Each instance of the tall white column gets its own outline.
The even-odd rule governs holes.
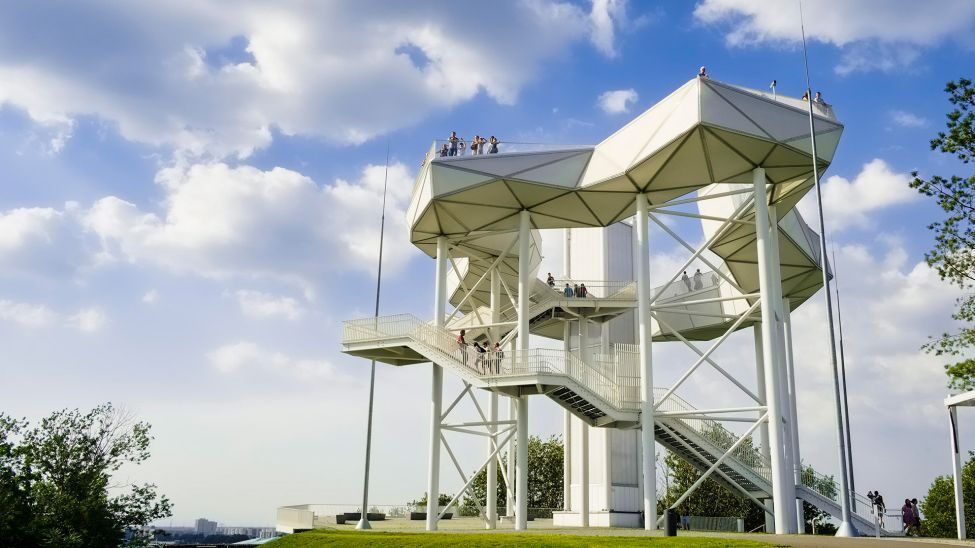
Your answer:
[[[797,408],[797,395],[795,379],[795,366],[792,341],[791,314],[789,299],[784,297],[782,305],[783,317],[785,355],[787,368],[788,384],[791,393],[790,404],[791,432],[792,438],[794,481],[797,487],[802,484],[801,476],[802,470],[798,431]],[[802,499],[796,498],[796,507],[797,532],[804,535],[805,519]]]
[[[517,322],[519,345],[519,360],[526,359],[520,354],[527,354],[529,347],[529,316],[528,318],[531,276],[530,261],[530,214],[528,210],[522,210],[520,214],[519,233],[519,253],[518,302],[518,318]]]
[[[637,321],[639,337],[641,404],[641,413],[640,417],[642,450],[643,499],[645,530],[656,529],[657,516],[654,421],[653,416],[653,388],[650,304],[651,295],[649,259],[648,203],[646,194],[638,194],[636,198],[636,218],[637,254],[635,258],[637,278],[637,296],[638,300]]]
[[[775,205],[768,206],[770,221],[769,243],[770,263],[772,270],[772,295],[776,320],[775,331],[776,363],[780,366],[778,380],[781,404],[783,436],[783,454],[787,480],[784,486],[786,496],[791,508],[796,507],[796,484],[797,476],[795,470],[797,465],[794,461],[795,451],[793,433],[795,429],[792,414],[794,394],[790,389],[788,378],[788,363],[785,345],[785,334],[782,281],[779,251],[779,237],[777,209]],[[787,514],[790,532],[797,532],[798,528],[797,513],[790,510]]]
[[[515,530],[527,530],[528,492],[528,396],[524,395],[517,399],[517,457],[516,472],[517,476],[516,505],[517,505],[515,526]]]
[[[769,437],[773,499],[775,511],[775,529],[777,534],[789,533],[793,503],[787,494],[786,483],[790,480],[783,452],[783,448],[780,393],[778,354],[775,342],[776,333],[775,316],[776,305],[773,288],[773,267],[771,263],[770,236],[770,224],[768,214],[765,172],[764,168],[758,167],[753,170],[753,181],[755,200],[756,240],[760,286],[763,350],[763,356],[767,393],[766,403],[769,420]]]
[[[583,527],[588,527],[590,523],[591,502],[590,497],[590,454],[589,447],[590,425],[581,419],[581,450],[582,454],[581,465],[582,470],[581,479],[582,488],[581,497],[582,501],[581,520]],[[579,320],[579,356],[587,367],[592,363],[590,351],[589,320],[583,315]]]
[[[486,505],[487,521],[486,528],[494,530],[497,526],[497,457],[489,461],[486,472]],[[490,274],[490,286],[491,324],[497,324],[500,320],[500,275],[495,267]],[[491,391],[489,397],[489,419],[491,423],[496,423],[498,419],[498,393]],[[491,436],[488,441],[487,453],[490,455],[498,441],[496,424],[489,426]],[[487,344],[489,348],[493,347],[493,343],[499,339],[496,328],[490,328],[490,338]]]
[[[763,344],[761,324],[760,322],[753,326],[756,366],[757,388],[756,393],[760,400],[762,405],[767,405],[767,394],[765,381]],[[768,423],[764,423],[758,427],[760,449],[762,457],[766,461],[770,461],[770,452]],[[775,532],[774,514],[765,513],[765,531],[770,534]],[[765,499],[764,503],[767,508],[774,510],[771,499]],[[759,418],[763,413],[759,412]]]
[[[564,459],[563,482],[564,492],[563,509],[569,513],[572,509],[572,457],[572,432],[573,414],[567,409],[563,409],[563,422],[564,434],[563,439]],[[564,231],[563,262],[563,277],[571,280],[571,229],[567,227]],[[564,351],[567,355],[571,350],[571,321],[565,321],[563,332]]]
[[[506,491],[506,517],[511,518],[515,517],[515,492],[516,488],[515,461],[516,461],[515,448],[516,439],[512,438],[508,445],[506,468],[508,483]],[[517,422],[516,397],[509,398],[508,420]],[[513,356],[513,351],[508,353]]]
[[[443,375],[442,367],[432,362],[430,448],[428,486],[428,498],[426,528],[429,531],[437,530],[438,518],[440,449]],[[447,254],[447,241],[443,235],[437,238],[437,255],[436,259],[434,321],[436,327],[443,328],[445,324],[446,308],[446,279],[448,259]]]
[[[950,427],[949,431],[952,454],[952,461],[954,492],[954,497],[956,512],[957,533],[958,539],[963,540],[966,538],[966,531],[964,505],[962,481],[962,474],[960,453],[958,439],[958,433],[957,408],[951,405],[948,409],[949,413]]]
[[[563,464],[563,509],[567,512],[572,512],[572,489],[571,485],[572,479],[572,430],[573,416],[568,409],[563,409],[563,427],[564,431],[563,442],[564,455]],[[564,352],[567,354],[571,351],[570,337],[571,339],[571,321],[565,321],[563,327]]]
[[[486,508],[487,518],[486,529],[495,529],[497,526],[497,457],[492,457],[488,463],[486,471]],[[490,434],[488,449],[488,455],[493,454],[497,439],[498,403],[498,394],[491,392],[489,398],[489,421],[493,423],[489,428]]]

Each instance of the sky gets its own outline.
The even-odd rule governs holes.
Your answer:
[[[763,89],[775,78],[779,93],[797,96],[805,89],[797,3],[789,1],[713,0],[660,2],[523,0],[486,5],[394,2],[92,1],[81,3],[7,2],[0,8],[0,412],[34,419],[60,408],[88,408],[109,400],[153,424],[152,459],[122,472],[119,483],[154,482],[175,504],[172,524],[187,524],[202,516],[227,524],[272,524],[278,505],[356,502],[360,499],[369,363],[340,353],[341,321],[372,315],[382,192],[388,150],[388,195],[381,312],[431,315],[434,262],[409,243],[405,217],[414,177],[430,142],[455,130],[462,136],[497,135],[504,142],[595,144],[694,76],[701,64],[719,81]],[[925,495],[933,476],[950,472],[943,361],[919,350],[929,337],[953,328],[950,313],[961,291],[944,283],[924,262],[938,208],[907,187],[911,172],[971,175],[971,168],[929,150],[929,141],[945,124],[945,82],[965,76],[973,61],[975,4],[967,0],[806,0],[804,6],[811,78],[847,128],[823,183],[827,230],[840,286],[857,489],[880,489],[889,500]],[[430,366],[377,369],[372,503],[397,505],[421,496],[426,487]],[[821,292],[793,314],[802,458],[828,474],[838,469]],[[530,430],[543,436],[561,433],[562,410],[548,400],[533,398]],[[751,334],[743,331],[715,356],[741,375],[751,374]],[[686,352],[660,344],[655,356],[660,382],[679,374]],[[721,401],[728,385],[704,376],[691,390],[696,405]],[[652,258],[655,273],[680,260],[678,245],[662,239]],[[561,266],[559,233],[543,233],[546,270]],[[962,449],[975,449],[975,418],[962,411]],[[484,447],[458,441],[458,456],[473,468]],[[442,484],[449,493],[463,485],[445,466]],[[813,220],[814,204],[806,198],[799,210]],[[459,383],[448,377],[446,399]]]

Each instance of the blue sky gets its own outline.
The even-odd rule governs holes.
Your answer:
[[[576,144],[597,142],[693,76],[703,63],[717,80],[761,89],[776,78],[779,94],[800,95],[804,86],[795,3],[751,0],[646,3],[528,0],[488,6],[372,2],[351,4],[172,2],[58,4],[14,2],[0,13],[0,411],[34,418],[54,409],[114,401],[153,423],[156,439],[151,463],[126,472],[126,479],[155,482],[174,500],[176,524],[204,516],[226,523],[270,523],[277,505],[313,502],[351,502],[359,498],[367,367],[339,353],[340,320],[371,314],[379,204],[386,147],[390,152],[390,198],[383,312],[430,315],[433,264],[407,241],[404,214],[416,169],[433,138],[490,133],[509,141]],[[847,128],[827,176],[823,193],[842,286],[859,486],[920,497],[935,474],[949,471],[940,361],[918,351],[928,335],[946,330],[956,290],[941,283],[922,262],[936,208],[905,187],[909,172],[971,174],[964,166],[929,152],[928,141],[944,124],[944,84],[972,66],[975,5],[965,1],[808,1],[805,5],[811,77]],[[373,501],[394,504],[418,497],[425,489],[427,370],[379,368]],[[819,302],[810,302],[797,312],[801,433],[805,458],[827,472],[837,467],[830,418],[816,411],[830,401]],[[532,430],[547,435],[561,430],[561,412],[541,399],[533,408]],[[747,335],[726,351],[726,360],[743,359]],[[546,247],[548,265],[560,265],[554,236]],[[657,264],[667,263],[676,245],[655,250]],[[479,455],[483,448],[463,446],[464,455]],[[445,486],[460,487],[445,471]]]

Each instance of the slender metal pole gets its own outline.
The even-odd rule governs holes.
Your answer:
[[[826,317],[830,362],[833,372],[834,394],[837,422],[837,432],[839,447],[841,503],[841,522],[835,536],[857,536],[858,532],[852,522],[850,508],[850,493],[847,469],[847,462],[838,365],[837,360],[835,331],[833,322],[832,305],[826,254],[826,237],[822,196],[818,171],[818,157],[816,147],[815,130],[811,88],[801,0],[799,0],[800,18],[807,92],[813,174],[820,229],[820,250],[826,306]]]
[[[952,461],[954,496],[956,515],[957,534],[959,539],[965,539],[967,534],[965,520],[963,488],[962,483],[962,470],[958,439],[957,406],[948,406],[950,425],[950,430],[949,434],[951,439]]]
[[[835,244],[832,248],[832,267],[834,275],[836,298],[837,320],[839,339],[839,353],[841,381],[841,387],[843,398],[843,406],[847,452],[847,463],[849,478],[851,511],[856,512],[856,505],[854,473],[849,409],[845,362],[844,341],[842,322],[840,290],[838,272],[836,268]]]
[[[371,366],[367,422],[367,429],[365,459],[362,505],[360,519],[355,529],[364,530],[372,529],[367,517],[370,470],[372,426],[373,422],[374,393],[375,381],[376,361],[372,359]],[[375,303],[374,317],[378,318],[379,312],[384,235],[385,209],[387,193],[389,153],[389,144],[387,143],[383,196],[381,212],[381,221]]]

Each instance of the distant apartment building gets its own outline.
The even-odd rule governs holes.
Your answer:
[[[204,518],[200,518],[195,521],[195,531],[197,534],[208,535],[214,535],[217,531],[217,522],[208,520]]]

